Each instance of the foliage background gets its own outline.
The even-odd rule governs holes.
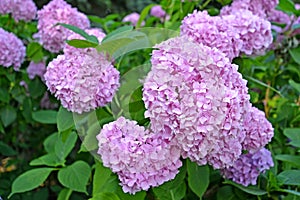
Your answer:
[[[268,51],[266,55],[259,57],[243,57],[233,60],[240,66],[239,70],[247,80],[252,102],[258,108],[265,111],[275,130],[275,135],[272,141],[268,146],[274,158],[275,166],[268,172],[260,176],[257,186],[251,186],[246,188],[222,178],[218,171],[214,170],[207,166],[199,167],[187,160],[175,179],[147,192],[141,192],[134,196],[125,194],[121,190],[116,176],[94,159],[92,155],[83,148],[81,140],[77,136],[74,122],[72,114],[60,107],[53,109],[45,109],[40,106],[40,102],[47,88],[39,78],[29,80],[26,70],[29,62],[41,60],[44,56],[48,56],[47,63],[55,56],[45,50],[33,40],[32,36],[36,31],[36,22],[26,23],[22,22],[16,23],[8,16],[0,16],[0,26],[14,33],[27,44],[27,57],[19,73],[15,73],[12,69],[0,68],[0,165],[0,196],[5,200],[12,191],[13,183],[19,175],[26,173],[30,170],[35,170],[30,176],[29,182],[23,181],[20,188],[14,189],[20,192],[13,195],[10,199],[31,199],[35,200],[52,199],[132,199],[216,199],[300,199],[300,177],[300,97],[300,58],[299,35],[290,36],[287,32],[281,48]],[[147,0],[143,1],[109,0],[76,0],[68,2],[88,14],[98,16],[90,18],[95,26],[101,27],[108,34],[124,24],[120,22],[125,15],[133,11],[141,12],[149,3],[160,3],[172,18],[163,24],[157,19],[148,16],[145,9],[143,17],[146,21],[146,26],[166,27],[177,31],[181,20],[194,9],[207,9],[211,15],[218,14],[219,8],[231,2],[227,0],[205,1],[200,0],[183,4],[179,1],[155,1]],[[138,66],[149,62],[149,56],[150,50],[140,50],[129,54],[116,61],[122,74],[128,71],[133,66]],[[105,108],[99,108],[96,113],[101,125],[113,120],[111,113]],[[282,0],[279,8],[290,14],[300,15],[293,8],[294,1]],[[137,110],[131,110],[132,116],[142,124],[147,123],[140,114],[144,111],[142,106]],[[131,94],[131,103],[141,102],[140,88]],[[49,1],[35,0],[39,8]],[[52,104],[59,104],[54,97],[50,96]],[[48,174],[46,180],[39,181],[43,174]],[[21,85],[22,81],[26,82],[28,89]],[[68,176],[79,178],[69,180]],[[49,166],[55,169],[49,171]]]

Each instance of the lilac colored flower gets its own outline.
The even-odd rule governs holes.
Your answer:
[[[0,29],[0,65],[7,67],[13,66],[15,71],[18,71],[20,67],[24,60],[26,53],[26,49],[21,40],[18,38],[12,33],[8,32],[1,28]]]
[[[239,38],[242,42],[242,46],[239,50],[247,55],[259,55],[264,54],[265,50],[270,46],[273,40],[271,29],[271,23],[268,21],[262,18],[252,14],[252,12],[245,10],[240,10],[231,15],[226,15],[222,16],[223,22],[231,25],[239,36]]]
[[[150,11],[150,15],[154,16],[161,19],[162,23],[165,20],[167,20],[171,17],[162,9],[161,5],[156,5],[152,7]]]
[[[26,21],[30,21],[36,18],[37,7],[36,6],[33,0],[1,0],[0,3],[0,14],[7,14],[11,13],[13,18],[17,21],[22,20]]]
[[[70,56],[60,55],[48,64],[47,71],[44,76],[48,88],[52,94],[61,101],[63,107],[67,108],[70,111],[78,113],[87,112],[96,108],[104,105],[111,101],[115,93],[119,86],[119,73],[113,66],[110,61],[107,60],[104,54],[92,51],[92,52]]]
[[[137,26],[136,25],[140,17],[140,14],[139,14],[135,12],[133,13],[132,13],[128,15],[123,18],[122,22],[130,22],[133,26]],[[141,24],[141,26],[144,26],[145,24],[144,20]]]
[[[67,44],[66,44],[63,50],[64,54],[67,55],[71,55],[75,53],[80,53],[87,52],[85,53],[92,51],[98,51],[94,48],[76,48],[71,46]],[[99,43],[101,43],[101,42],[106,35],[101,29],[95,28],[91,28],[93,29],[86,29],[85,32],[89,34],[97,37]],[[81,36],[75,33],[73,33],[66,39],[68,40],[79,39],[83,40],[84,38]]]
[[[224,23],[224,20],[218,16],[212,17],[208,15],[207,11],[195,11],[183,19],[181,27],[180,26],[181,31],[181,35],[186,35],[193,39],[195,42],[203,44],[210,47],[215,47],[222,51],[231,60],[239,55],[241,46],[242,45],[239,36],[230,24]]]
[[[45,81],[44,80],[44,75],[46,71],[46,68],[45,61],[42,61],[38,63],[36,63],[32,61],[31,61],[27,69],[28,76],[30,79],[34,79],[35,76],[37,76],[41,78],[41,80]]]
[[[275,8],[276,6],[279,2],[279,0],[234,0],[230,6],[226,6],[221,9],[221,15],[228,15],[232,14],[236,15],[236,12],[242,10],[248,10],[252,12],[253,14],[263,18],[265,18],[270,15],[270,11],[271,13]]]
[[[134,193],[143,190],[147,190],[151,187],[154,187],[174,178],[179,171],[178,168],[182,166],[180,159],[180,152],[179,148],[168,141],[163,139],[157,134],[152,133],[140,126],[138,126],[136,122],[128,120],[123,117],[120,117],[115,121],[105,125],[97,137],[99,147],[98,152],[101,156],[102,161],[104,166],[111,168],[113,172],[117,173],[121,183],[124,192]]]
[[[230,60],[223,55],[218,49],[205,46],[202,44],[196,44],[186,37],[176,37],[168,40],[154,47],[159,49],[152,52],[152,68],[145,81],[143,92],[143,98],[146,108],[145,117],[149,117],[151,122],[151,130],[155,133],[159,133],[163,137],[171,140],[173,136],[182,150],[182,156],[196,162],[200,165],[208,163],[215,168],[222,168],[233,163],[240,155],[242,151],[242,147],[241,142],[244,140],[245,134],[242,130],[242,122],[245,111],[249,105],[249,96],[247,92],[246,82],[237,71],[237,66],[230,64]]]
[[[271,139],[274,135],[273,128],[270,122],[266,119],[265,114],[265,113],[254,107],[251,107],[246,115],[246,116],[243,123],[244,129],[246,136],[244,141],[243,142],[243,149],[252,152],[256,151],[256,150],[261,148],[271,141]]]
[[[245,186],[248,186],[249,184],[256,185],[259,174],[264,172],[274,166],[274,164],[271,156],[271,152],[264,148],[261,149],[254,153],[250,153],[244,154],[236,161],[232,167],[229,167],[225,169],[222,169],[221,172],[225,178],[230,179],[236,182]]]
[[[45,6],[44,6],[42,10],[38,11],[38,32],[36,36],[44,47],[46,49],[54,53],[57,53],[64,48],[66,38],[73,32],[65,28],[55,24],[59,23],[63,23],[68,24],[79,27],[79,28],[84,29],[88,28],[90,25],[88,18],[84,14],[79,12],[76,8],[73,8],[63,0],[53,0]]]

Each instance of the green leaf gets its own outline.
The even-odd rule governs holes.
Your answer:
[[[186,166],[184,165],[185,166],[181,167],[179,174],[176,175],[175,179],[174,179],[163,184],[158,187],[153,188],[153,191],[156,196],[160,199],[167,200],[180,200],[185,196],[186,192],[186,185],[184,181],[186,174]]]
[[[71,46],[78,48],[85,48],[94,47],[98,46],[98,43],[91,42],[86,40],[74,39],[70,40],[68,40],[67,43],[68,44]]]
[[[59,159],[64,160],[72,150],[74,147],[76,143],[78,137],[76,133],[75,132],[71,132],[68,136],[66,140],[64,141],[63,142],[62,134],[58,134],[58,137],[55,146],[55,153]]]
[[[230,200],[238,200],[238,198],[234,193],[232,189],[232,186],[231,186],[225,185],[227,186],[224,186],[218,189],[217,194],[217,200],[225,200],[223,199]]]
[[[12,191],[8,198],[10,198],[13,194],[20,193],[32,190],[32,189],[36,188],[44,182],[52,171],[55,169],[53,168],[37,168],[39,169],[34,169],[27,171],[19,176],[15,179],[12,185]]]
[[[106,193],[99,193],[88,200],[120,200],[120,199],[116,194],[108,192],[104,192]]]
[[[86,39],[88,41],[92,43],[99,44],[99,42],[96,36],[90,35],[83,30],[75,26],[68,24],[60,23],[56,24],[64,27],[80,35]]]
[[[119,186],[117,191],[116,193],[120,198],[122,200],[144,200],[147,194],[146,191],[142,191],[138,192],[133,195],[133,194],[126,193],[125,194],[121,188],[121,186]]]
[[[106,190],[107,188],[105,187],[107,183],[111,176],[112,172],[109,168],[104,167],[103,164],[98,161],[96,161],[95,174],[94,172],[93,181],[93,195],[94,197],[97,193],[108,192],[112,192]]]
[[[300,170],[286,170],[277,175],[277,177],[280,183],[286,185],[296,185],[296,186],[300,185]]]
[[[104,44],[102,43],[106,42],[110,40],[113,40],[114,36],[119,36],[120,33],[124,32],[131,31],[133,30],[133,26],[123,26],[111,32],[104,37],[101,43]]]
[[[289,49],[289,53],[293,59],[297,64],[300,64],[300,45],[299,47],[291,49]]]
[[[49,153],[55,152],[55,145],[58,139],[58,137],[59,137],[57,132],[56,132],[54,133],[53,133],[46,138],[43,143],[44,146],[46,151]]]
[[[0,142],[0,154],[4,156],[13,156],[17,154],[17,152],[9,146],[8,145],[1,141]]]
[[[300,196],[300,192],[292,190],[286,189],[279,189],[281,190],[276,190],[279,191],[284,192],[298,196]],[[296,199],[295,198],[295,200],[296,200]]]
[[[7,103],[9,103],[10,97],[7,89],[5,88],[0,88],[0,101]]]
[[[298,167],[300,167],[300,156],[284,154],[279,154],[281,155],[277,155],[276,154],[275,159],[282,161],[287,162],[294,165]]]
[[[66,109],[61,106],[59,109],[57,116],[57,127],[59,132],[62,132],[69,129],[74,126],[73,114]]]
[[[33,121],[34,119],[37,123],[38,122],[46,124],[56,124],[57,120],[57,111],[49,110],[42,110],[34,112],[32,114]]]
[[[199,166],[197,163],[193,162],[191,162],[188,158],[187,163],[188,180],[188,184],[192,191],[200,198],[202,198],[203,195],[207,189],[209,185],[209,168],[207,165],[203,166]]]
[[[297,90],[298,93],[300,93],[300,83],[296,83],[294,80],[290,79],[289,82],[289,83],[293,88]]]
[[[90,167],[86,162],[82,161],[77,161],[71,165],[61,169],[58,173],[58,179],[60,183],[64,186],[73,190],[73,191],[82,192],[87,194],[86,190],[86,186],[90,177],[91,172],[91,168]]]
[[[285,128],[283,132],[285,136],[291,140],[289,143],[291,145],[296,147],[300,147],[300,128]]]
[[[0,116],[3,123],[4,127],[7,127],[8,126],[15,121],[17,117],[17,113],[15,109],[11,106],[7,105],[7,106],[2,108],[0,111]]]
[[[279,4],[277,5],[277,9],[281,10],[287,13],[296,13],[297,11],[293,2],[294,1],[288,0],[279,0]]]
[[[28,86],[29,92],[31,96],[31,97],[36,98],[40,97],[44,94],[46,90],[46,86],[45,85],[41,80],[36,78],[36,79],[33,80],[29,82]]]
[[[142,25],[141,24],[147,16],[150,10],[155,4],[151,4],[149,5],[144,8],[140,14],[139,20],[138,20],[136,24],[136,28],[138,28]]]
[[[68,188],[65,188],[61,190],[58,196],[57,200],[69,200],[70,197],[72,193],[72,190]]]
[[[30,59],[31,60],[37,63],[38,62],[40,62],[43,58],[44,57],[43,50],[42,46],[38,43],[36,42],[32,42],[28,44],[26,50],[26,54]]]
[[[231,181],[227,180],[223,182],[225,184],[229,184],[234,186],[245,192],[253,195],[257,195],[258,196],[267,194],[267,191],[263,190],[260,189],[254,186],[250,186],[246,187]]]
[[[53,153],[49,153],[51,154],[47,154],[33,160],[29,163],[32,166],[46,165],[47,166],[56,167],[64,164],[64,162]]]

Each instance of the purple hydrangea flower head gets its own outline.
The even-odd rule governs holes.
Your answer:
[[[279,0],[234,0],[230,6],[226,6],[221,9],[221,15],[228,15],[233,14],[235,15],[237,11],[242,10],[248,10],[252,12],[254,14],[260,17],[265,18],[270,15],[270,11],[271,13],[275,8],[276,6],[279,2]]]
[[[225,178],[230,179],[236,182],[245,186],[252,184],[252,185],[256,185],[257,179],[260,173],[264,173],[267,170],[274,166],[274,164],[271,156],[271,152],[264,148],[261,149],[254,153],[249,153],[241,155],[241,157],[236,161],[235,162],[233,166],[226,168],[221,170],[221,172]]]
[[[247,55],[259,55],[264,54],[265,50],[270,46],[273,40],[271,28],[271,23],[268,21],[258,16],[247,10],[237,10],[234,14],[230,15],[226,15],[222,16],[224,23],[230,24],[239,35],[239,37],[242,42],[242,46],[239,50]]]
[[[276,25],[272,25],[272,29],[279,33],[286,31],[288,27],[289,27],[292,22],[292,16],[290,16],[282,11],[273,9],[275,10],[273,10],[271,11],[269,16],[268,17],[268,21],[277,23],[286,25],[285,28],[283,28],[281,27]]]
[[[11,13],[13,18],[17,21],[23,20],[26,21],[30,21],[36,18],[37,7],[36,6],[33,0],[1,0],[0,3],[0,14],[7,14]]]
[[[36,36],[44,47],[46,49],[54,53],[57,53],[64,48],[66,38],[73,32],[65,28],[55,24],[59,23],[63,23],[68,24],[79,27],[79,28],[84,29],[88,28],[90,25],[88,18],[84,14],[80,12],[75,8],[73,8],[63,0],[53,0],[41,9],[38,13],[38,32]]]
[[[50,63],[44,76],[46,84],[51,93],[53,93],[61,102],[63,107],[67,108],[70,111],[78,113],[87,112],[96,108],[104,105],[111,101],[115,93],[119,86],[119,73],[107,59],[104,54],[92,51],[86,54],[81,54],[70,56],[60,55]]]
[[[242,130],[242,122],[245,111],[249,103],[249,97],[247,94],[246,82],[237,71],[237,66],[231,64],[229,59],[221,52],[217,49],[194,43],[190,37],[183,37],[172,38],[154,47],[159,49],[152,52],[152,69],[145,79],[143,91],[143,98],[146,108],[145,117],[149,117],[151,122],[151,128],[154,133],[159,133],[167,138],[176,140],[182,151],[183,158],[189,158],[201,165],[208,163],[215,168],[221,168],[228,165],[232,165],[234,161],[239,157],[242,151],[242,147],[241,143],[244,139],[245,135]]]
[[[270,142],[274,134],[272,125],[271,124],[266,118],[264,112],[254,107],[251,107],[246,115],[246,116],[243,123],[244,125],[244,129],[246,137],[243,143],[243,149],[248,151],[253,152],[263,147],[269,142]]]
[[[150,11],[150,15],[154,16],[155,17],[160,18],[163,23],[164,20],[168,20],[170,17],[171,16],[167,15],[166,11],[163,10],[161,6],[162,5],[156,5],[152,7]]]
[[[231,60],[239,55],[239,50],[241,47],[241,42],[239,39],[239,34],[236,34],[236,30],[232,29],[234,28],[230,26],[230,24],[225,23],[219,16],[212,17],[208,15],[207,11],[195,11],[191,14],[190,14],[183,19],[182,24],[180,28],[181,30],[181,35],[186,35],[193,39],[195,42],[203,44],[210,47],[216,47],[221,51],[226,54],[227,57]]]
[[[44,81],[44,73],[46,72],[46,68],[45,61],[43,61],[36,63],[32,61],[31,61],[27,69],[28,76],[30,79],[34,79],[35,76],[39,76],[41,79],[42,80]]]
[[[125,16],[122,21],[123,22],[130,22],[133,26],[137,26],[136,25],[140,17],[140,14],[139,14],[135,12],[134,12],[130,14]],[[144,26],[145,24],[144,20],[141,24],[141,26]]]
[[[87,52],[85,53],[92,51],[98,51],[94,48],[76,48],[71,46],[67,44],[66,44],[63,50],[64,54],[67,55],[71,55],[73,54]],[[101,29],[96,28],[92,28],[90,29],[86,29],[85,32],[89,34],[97,37],[99,43],[101,43],[101,42],[106,35]],[[67,40],[79,39],[84,40],[84,38],[78,34],[74,33],[67,38]]]
[[[12,33],[6,31],[1,28],[0,29],[0,65],[7,67],[13,66],[14,70],[18,71],[22,64],[24,60],[26,53],[26,49],[21,40],[18,38]]]
[[[98,152],[100,155],[104,166],[111,168],[113,172],[117,173],[121,183],[124,192],[134,193],[141,190],[148,190],[150,187],[154,187],[174,178],[179,171],[178,169],[182,166],[180,159],[180,151],[178,147],[170,142],[163,139],[157,134],[152,133],[140,126],[134,121],[127,120],[122,116],[115,121],[105,125],[97,137],[99,147]]]

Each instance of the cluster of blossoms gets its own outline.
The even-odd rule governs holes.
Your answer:
[[[14,70],[18,71],[20,68],[22,63],[23,63],[26,53],[26,49],[24,45],[20,39],[16,37],[13,33],[8,32],[0,28],[0,47],[1,45],[0,52],[0,65],[7,67],[13,66]]]
[[[12,16],[17,22],[21,20],[28,21],[30,21],[36,18],[37,7],[36,6],[33,0],[1,0],[0,3],[0,14],[11,14]]]
[[[272,35],[270,22],[254,14],[248,10],[238,10],[233,14],[210,17],[206,11],[195,11],[184,19],[181,26],[181,35],[186,35],[194,39],[195,42],[201,43],[211,47],[215,47],[222,51],[231,60],[243,53],[247,55],[256,55],[263,54],[272,42]]]
[[[54,96],[61,101],[62,106],[70,111],[78,113],[88,112],[104,105],[111,101],[119,86],[119,73],[114,67],[106,54],[97,52],[97,50],[93,48],[78,49],[66,44],[64,40],[83,39],[80,35],[74,33],[61,26],[56,26],[57,23],[64,23],[73,25],[83,29],[89,34],[95,36],[100,43],[105,36],[101,29],[90,28],[90,24],[86,16],[78,11],[62,0],[53,0],[38,12],[38,37],[45,48],[53,52],[58,52],[63,50],[64,54],[59,56],[48,64],[47,70],[44,76],[47,87]]]
[[[160,134],[155,134],[138,125],[135,121],[131,121],[121,117],[114,122],[104,125],[104,126],[101,132],[97,137],[99,144],[99,148],[98,152],[102,157],[104,166],[110,167],[113,172],[117,173],[123,187],[123,191],[126,192],[134,193],[141,190],[148,190],[151,186],[154,187],[160,185],[164,182],[174,178],[179,171],[178,168],[182,166],[182,162],[180,160],[180,149],[171,142],[162,138]]]
[[[104,126],[97,138],[99,147],[98,152],[101,156],[104,166],[110,167],[113,171],[117,173],[124,191],[132,193],[152,187],[170,179],[177,168],[178,153],[182,158],[188,158],[200,165],[210,164],[214,169],[221,169],[223,176],[244,185],[255,184],[259,174],[270,168],[273,164],[271,153],[263,148],[273,137],[273,128],[266,118],[264,113],[251,105],[246,82],[238,71],[238,66],[230,62],[241,54],[252,55],[262,54],[272,44],[271,23],[265,19],[265,15],[257,13],[251,5],[255,4],[254,0],[232,12],[228,12],[234,8],[237,1],[223,11],[221,16],[210,17],[206,12],[195,11],[182,21],[180,37],[173,38],[156,45],[151,57],[152,69],[144,80],[143,99],[146,108],[145,117],[150,119],[151,124],[148,130],[138,126],[136,122],[127,120],[122,117]],[[166,159],[164,155],[168,155],[172,162],[170,167],[162,161],[153,162],[152,152],[158,153],[157,146],[160,150],[164,149],[161,158]],[[268,3],[262,3],[261,7],[265,13],[269,13],[275,6],[277,2],[273,1]],[[156,177],[161,177],[160,168],[164,168],[166,176],[164,180]],[[243,150],[250,152],[242,155]],[[142,175],[141,166],[145,166]],[[152,147],[152,150],[143,146]]]
[[[258,178],[259,174],[264,172],[274,165],[271,155],[271,152],[264,148],[263,148],[253,153],[250,153],[241,155],[239,159],[235,162],[233,166],[221,170],[221,173],[227,178],[232,180],[245,186],[247,186],[251,184],[255,185],[257,181],[257,176]]]
[[[28,77],[31,79],[34,79],[36,75],[37,76],[41,78],[41,80],[45,81],[44,80],[44,75],[46,71],[46,66],[45,61],[41,61],[37,63],[36,63],[32,61],[31,61],[28,67],[27,68]]]
[[[44,47],[46,49],[53,53],[57,53],[63,49],[65,45],[65,41],[73,32],[57,24],[58,23],[63,23],[73,25],[78,27],[82,29],[90,28],[90,23],[88,19],[84,14],[80,12],[75,8],[73,8],[63,0],[53,0],[37,12],[38,16],[38,32],[35,36]]]

